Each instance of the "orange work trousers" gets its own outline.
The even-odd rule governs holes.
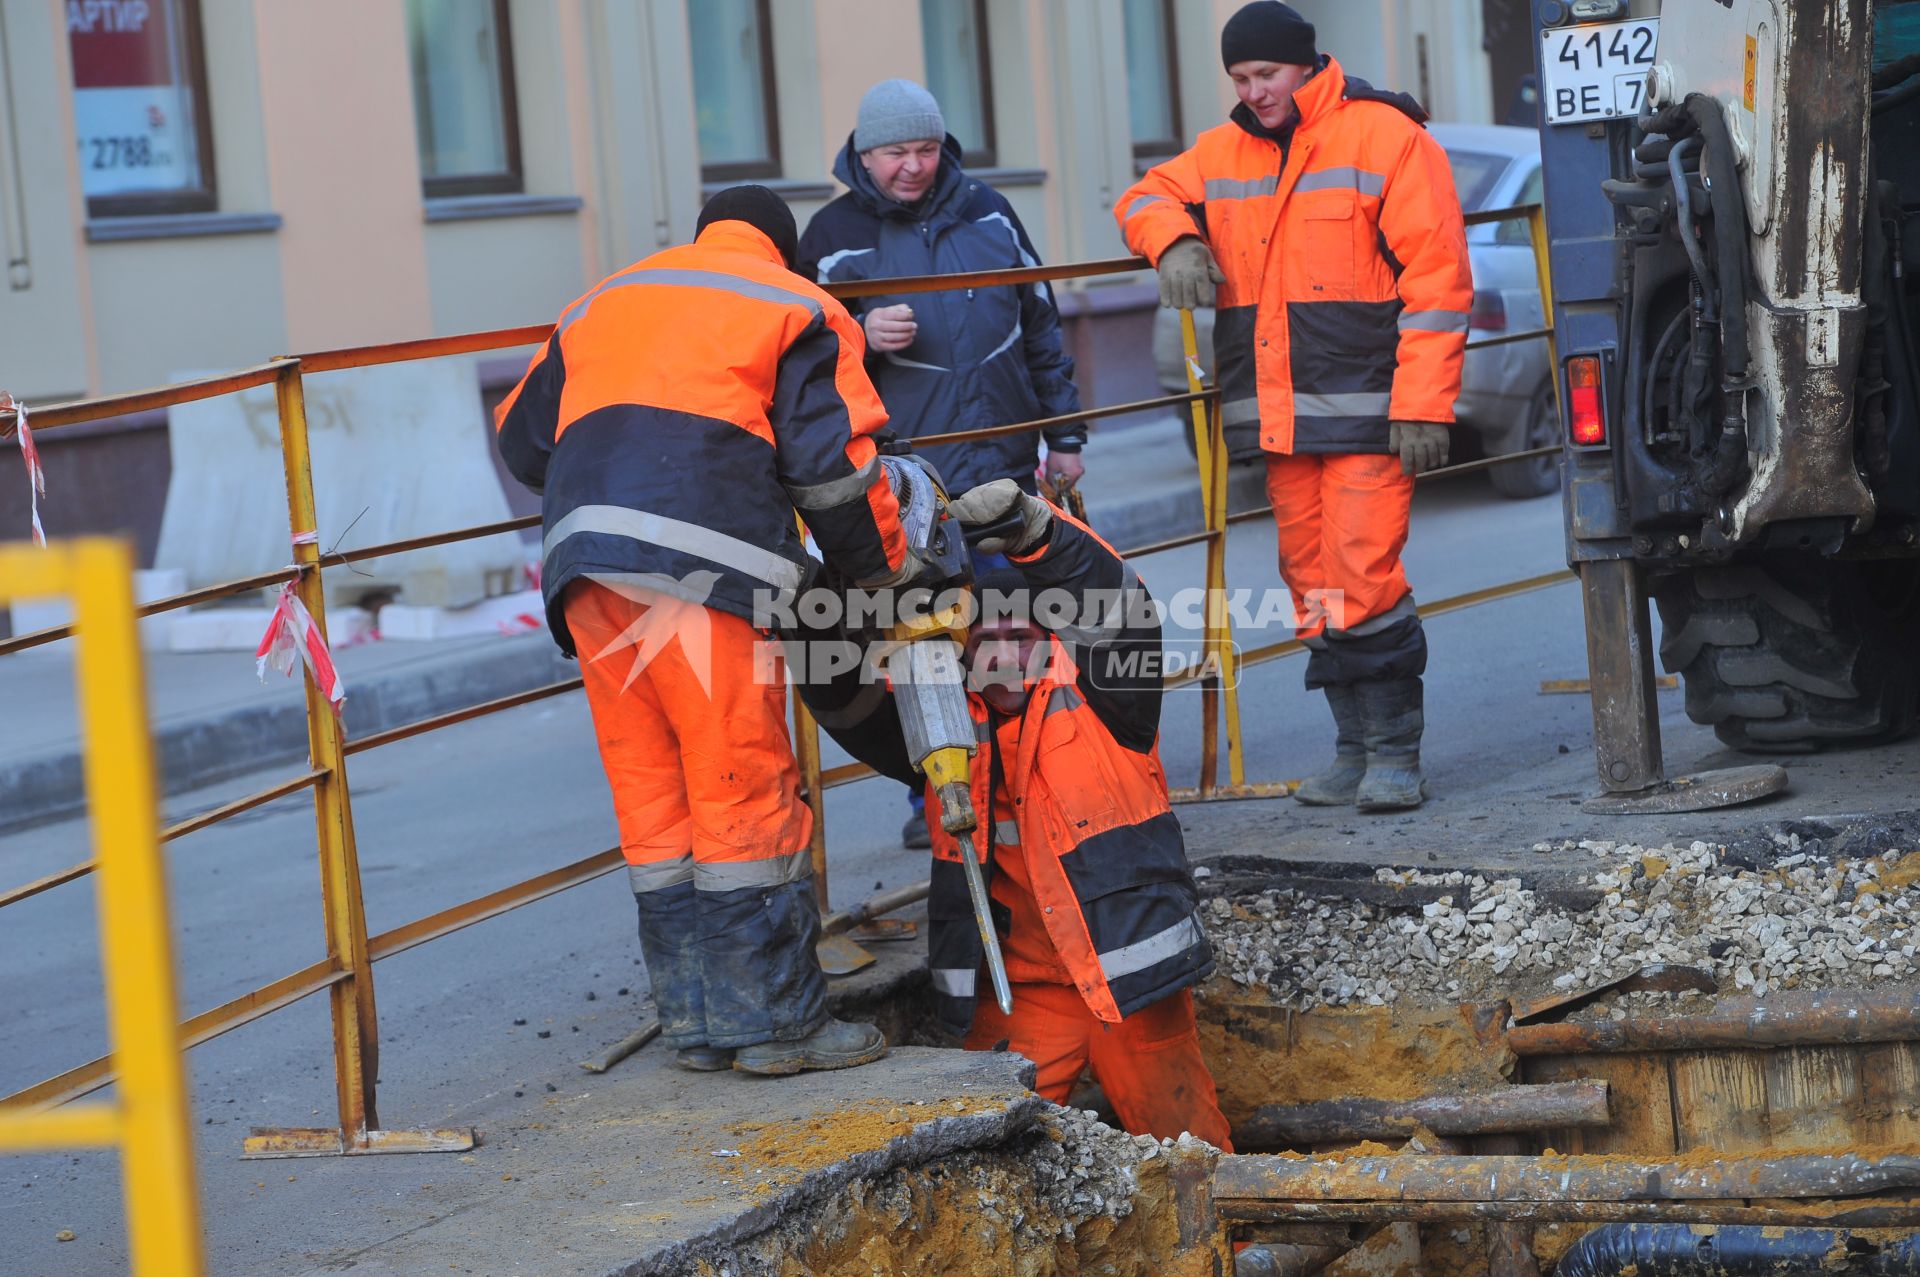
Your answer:
[[[1410,592],[1400,556],[1408,535],[1413,477],[1405,474],[1397,454],[1269,454],[1266,485],[1277,523],[1279,569],[1293,595],[1300,622],[1296,633],[1304,639],[1331,629],[1351,629],[1396,607]]]
[[[1169,1139],[1187,1131],[1226,1151],[1232,1151],[1229,1126],[1218,1105],[1213,1079],[1201,1054],[1191,993],[1184,989],[1112,1024],[1097,1019],[1074,986],[1046,983],[1020,983],[1012,986],[1014,1013],[1008,1018],[986,997],[978,1001],[973,1025],[964,1042],[966,1049],[987,1050],[1002,1042],[1037,1065],[1036,1092],[1052,1102],[1064,1104],[1083,1070],[1089,1068],[1127,1132]]]
[[[807,875],[812,814],[804,801],[787,722],[787,691],[776,649],[761,647],[763,636],[743,618],[657,593],[582,579],[569,585],[562,607],[574,640],[603,762],[613,794],[622,847],[638,892],[692,880],[703,891],[775,886]]]

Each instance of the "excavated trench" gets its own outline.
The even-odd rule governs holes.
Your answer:
[[[1684,847],[1595,842],[1537,847],[1540,870],[1499,876],[1442,868],[1345,870],[1232,856],[1202,867],[1203,910],[1219,967],[1197,998],[1202,1038],[1239,1151],[1302,1157],[1603,1154],[1623,1159],[1713,1161],[1744,1154],[1920,1152],[1920,822],[1910,815],[1846,826],[1798,826]],[[1220,1274],[1234,1269],[1209,1206],[1216,1152],[1198,1141],[1160,1142],[1119,1132],[1098,1090],[1085,1083],[1068,1109],[1033,1101],[994,1142],[923,1160],[904,1158],[799,1198],[755,1237],[682,1252],[677,1270],[735,1277],[769,1274]],[[1627,1274],[1660,1269],[1659,1237],[1593,1232],[1594,1223],[1413,1222],[1242,1228],[1235,1237],[1279,1246],[1276,1273],[1528,1277],[1553,1270],[1574,1246],[1567,1273],[1614,1261]],[[822,1166],[865,1119],[913,1121],[898,1111],[754,1135],[769,1165]],[[1900,1233],[1831,1234],[1832,1271],[1915,1272],[1915,1249]],[[922,981],[908,981],[863,1008],[898,1042],[952,1046],[933,1026]],[[1792,1271],[1791,1261],[1739,1251],[1787,1244],[1758,1230],[1718,1237],[1720,1271]],[[1872,1030],[1836,999],[1866,998]],[[1716,1244],[1710,1230],[1696,1229],[1697,1259]],[[1758,1039],[1740,1035],[1758,1021],[1772,1026]]]

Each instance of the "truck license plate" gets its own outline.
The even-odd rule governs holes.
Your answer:
[[[1635,116],[1643,106],[1646,74],[1654,64],[1659,24],[1657,17],[1619,22],[1542,29],[1541,60],[1545,117],[1548,124],[1564,124]]]

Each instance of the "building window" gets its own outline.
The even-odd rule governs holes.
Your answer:
[[[1124,0],[1124,26],[1131,130],[1136,160],[1158,160],[1183,150],[1173,0]]]
[[[688,7],[696,104],[697,135],[704,179],[710,183],[780,175],[770,0],[690,0]]]
[[[81,183],[91,217],[200,212],[216,209],[212,146],[198,0],[148,0],[134,5],[65,5],[75,87],[75,120]]]
[[[416,128],[424,190],[428,197],[510,193],[523,190],[507,0],[407,0],[406,10],[416,113]]]
[[[986,0],[921,0],[924,51],[929,89],[939,104],[949,132],[960,142],[965,163],[981,167],[994,165],[996,153]]]

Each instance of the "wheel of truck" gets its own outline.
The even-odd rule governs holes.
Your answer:
[[[1920,564],[1912,561],[1841,561],[1803,553],[1777,553],[1757,562],[1665,574],[1649,583],[1662,620],[1661,660],[1666,670],[1683,676],[1687,714],[1695,722],[1712,726],[1724,744],[1751,752],[1804,752],[1827,746],[1885,741],[1910,733],[1920,710]]]
[[[1489,468],[1487,473],[1494,490],[1507,499],[1535,498],[1554,492],[1559,487],[1559,459],[1556,453],[1520,461],[1510,462]],[[1557,444],[1559,440],[1559,421],[1552,383],[1544,380],[1528,403],[1526,421],[1519,449],[1528,450]]]

